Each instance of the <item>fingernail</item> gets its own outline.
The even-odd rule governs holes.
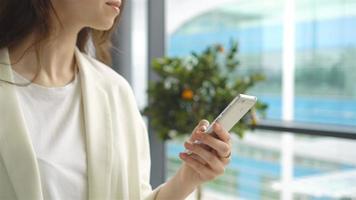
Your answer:
[[[201,141],[199,140],[195,140],[194,143],[190,144],[193,146],[195,144],[201,144]],[[197,139],[198,139],[198,138],[197,137]]]
[[[189,145],[190,143],[186,141],[185,143],[184,141],[184,145],[185,147]]]
[[[187,149],[191,149],[192,145],[192,144],[186,142],[185,145],[185,146]]]
[[[179,156],[184,159],[184,157],[185,159],[187,155],[185,154],[187,153],[181,152],[180,151]]]
[[[194,142],[190,140],[187,141],[185,141],[185,143],[192,144]]]
[[[206,126],[202,126],[201,129],[203,132],[206,131],[207,127]]]
[[[202,120],[198,123],[202,124],[206,124],[210,122],[209,121],[205,119]]]

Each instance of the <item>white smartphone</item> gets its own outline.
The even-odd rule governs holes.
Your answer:
[[[254,106],[257,101],[257,97],[243,94],[238,94],[230,103],[215,119],[208,127],[205,133],[210,134],[211,134],[215,137],[217,137],[213,131],[213,124],[217,122],[219,122],[224,129],[229,132],[234,125]],[[201,143],[201,142],[197,140],[193,142],[198,144]],[[190,155],[191,153],[192,155],[192,152],[188,150],[185,151]]]
[[[227,131],[230,131],[233,126],[254,106],[257,101],[257,97],[243,94],[238,94],[230,103],[216,118],[209,126],[206,131],[206,133],[211,134],[213,133],[213,124],[217,122],[219,122],[223,128]]]

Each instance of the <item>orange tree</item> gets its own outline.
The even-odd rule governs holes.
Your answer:
[[[194,52],[189,56],[183,58],[179,57],[167,57],[157,58],[152,61],[152,68],[159,78],[149,83],[148,91],[149,99],[148,105],[143,109],[143,114],[149,117],[153,128],[163,140],[170,139],[176,135],[190,134],[192,129],[200,119],[206,119],[211,122],[228,104],[238,93],[245,93],[258,82],[263,81],[266,77],[260,73],[254,73],[247,75],[237,75],[237,70],[240,65],[237,58],[238,52],[238,46],[237,42],[231,41],[230,45],[227,51],[220,45],[213,45],[208,47],[201,53]],[[236,125],[232,128],[232,132],[237,134],[241,137],[245,130],[253,126],[256,122],[255,115],[256,111],[263,115],[268,105],[258,101],[254,108]]]

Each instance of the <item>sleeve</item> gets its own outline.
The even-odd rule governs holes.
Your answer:
[[[148,132],[146,128],[146,125],[141,117],[140,119],[142,128],[142,133],[144,133],[143,137],[142,141],[141,139],[142,145],[140,151],[140,155],[142,155],[141,160],[143,163],[140,164],[140,168],[142,181],[141,184],[141,190],[143,193],[142,197],[143,196],[145,200],[154,200],[156,197],[160,189],[164,184],[162,184],[153,190],[149,182],[150,182],[150,175],[151,165],[150,150],[148,134]]]
[[[137,128],[135,136],[136,136],[136,144],[138,160],[138,164],[139,178],[140,184],[141,198],[145,200],[154,200],[156,197],[160,189],[164,184],[162,184],[156,188],[157,189],[152,190],[152,186],[150,184],[150,176],[151,164],[150,149],[148,133],[145,122],[144,121],[136,103],[135,97],[131,88],[127,82],[127,96],[132,108],[130,109],[133,111],[134,119]]]

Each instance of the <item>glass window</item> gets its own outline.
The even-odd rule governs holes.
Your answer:
[[[278,199],[290,194],[295,199],[355,199],[356,168],[355,141],[323,137],[302,136],[298,135],[290,137],[279,133],[258,130],[247,134],[243,140],[234,140],[233,159],[224,176],[204,186],[205,199],[234,199],[238,197],[244,199]],[[247,92],[257,96],[269,105],[267,119],[282,119],[282,79],[283,57],[284,7],[287,0],[208,0],[204,1],[184,0],[167,0],[166,14],[167,56],[184,56],[194,51],[202,51],[206,46],[218,43],[227,46],[231,38],[239,41],[239,55],[241,66],[235,73],[241,75],[257,71],[265,73],[267,80]],[[295,40],[292,48],[295,61],[294,78],[294,121],[346,125],[356,125],[356,90],[353,85],[356,78],[356,60],[352,58],[356,51],[356,0],[295,0],[295,20],[292,20],[295,28]],[[168,179],[179,165],[178,152],[183,150],[183,141],[176,140],[167,143],[167,157]],[[291,178],[284,182],[283,171],[291,170]],[[291,163],[284,161],[290,159]]]
[[[281,0],[258,1],[254,0],[231,0],[227,1],[207,0],[202,4],[197,1],[167,0],[167,54],[171,56],[184,56],[193,51],[200,51],[209,45],[219,43],[227,46],[230,39],[234,39],[239,42],[241,67],[237,74],[249,73],[255,71],[265,72],[267,80],[253,88],[249,93],[254,94],[269,105],[267,115],[268,119],[281,119],[282,111],[281,88],[282,74],[281,76],[283,45],[283,12],[285,1]],[[352,86],[356,77],[356,60],[351,58],[356,52],[356,31],[353,30],[356,25],[356,2],[351,0],[340,1],[336,0],[327,1],[323,0],[302,0],[295,3],[296,18],[295,23],[295,76],[294,117],[295,121],[330,123],[348,125],[356,125],[356,89]]]
[[[239,43],[239,50],[241,66],[239,70],[236,74],[250,73],[256,71],[265,72],[267,80],[254,88],[248,93],[256,95],[263,101],[269,104],[268,114],[268,118],[273,119],[281,119],[281,76],[282,54],[281,50],[282,46],[282,24],[283,0],[267,1],[235,0],[233,1],[210,0],[206,1],[202,4],[197,1],[188,1],[168,0],[166,13],[167,17],[167,54],[170,56],[183,56],[187,55],[193,51],[201,51],[209,45],[216,44],[228,45],[230,40],[233,39]]]
[[[356,125],[356,90],[354,82],[356,79],[356,61],[354,58],[356,51],[356,1],[347,0],[343,1],[337,0],[302,0],[296,2],[296,14],[297,18],[296,27],[296,53],[295,90],[296,94],[295,107],[295,119],[301,121],[329,123],[351,125]]]

